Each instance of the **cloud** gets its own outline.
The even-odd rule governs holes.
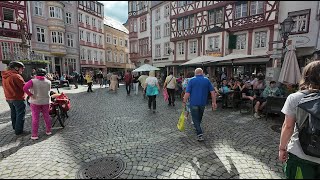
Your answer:
[[[99,2],[104,4],[104,15],[112,18],[121,22],[121,23],[125,23],[127,21],[128,17],[128,1],[99,1]]]

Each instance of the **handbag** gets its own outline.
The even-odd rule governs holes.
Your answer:
[[[177,126],[177,127],[179,130],[180,131],[184,131],[185,129],[185,113],[184,115],[185,110],[183,109],[178,121]]]

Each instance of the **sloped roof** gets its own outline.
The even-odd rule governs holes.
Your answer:
[[[113,19],[110,17],[105,16],[104,20],[104,24],[111,27],[126,33],[128,34],[129,32],[127,28],[120,22],[114,19]]]

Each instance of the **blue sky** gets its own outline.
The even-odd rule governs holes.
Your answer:
[[[121,22],[122,24],[126,22],[128,18],[128,1],[99,1],[99,2],[104,4],[104,15],[112,18]]]

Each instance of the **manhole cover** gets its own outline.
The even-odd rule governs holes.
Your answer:
[[[113,157],[106,157],[108,158],[103,158],[91,161],[83,165],[80,169],[77,174],[77,179],[114,179],[120,176],[124,171],[126,167],[126,165],[124,161],[119,158]]]
[[[271,129],[276,132],[281,133],[282,125],[273,125],[272,124]]]

